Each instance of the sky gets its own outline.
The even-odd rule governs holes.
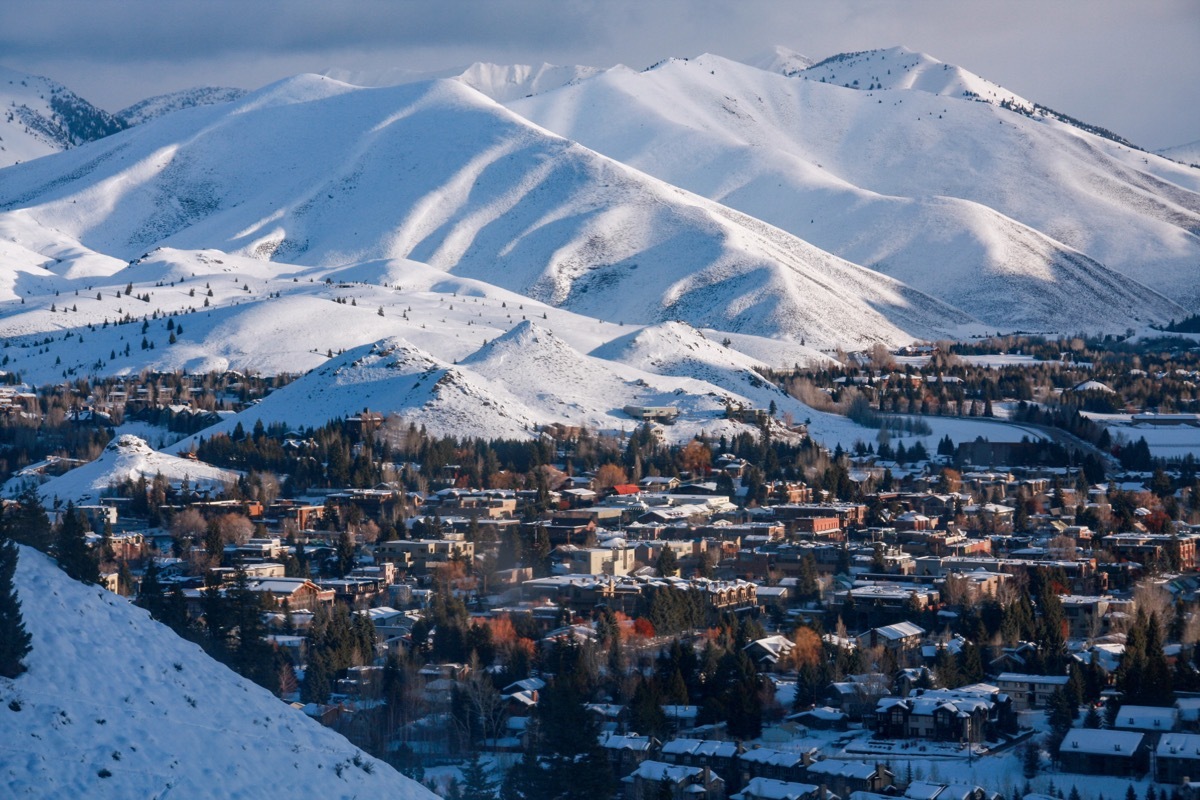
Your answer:
[[[150,95],[204,84],[253,88],[301,72],[443,69],[475,62],[648,66],[667,57],[714,53],[738,60],[781,44],[817,59],[840,52],[904,45],[965,68],[1030,99],[1115,132],[1151,150],[1200,140],[1200,0],[707,0],[0,0],[0,64],[55,79],[101,107],[114,111]]]

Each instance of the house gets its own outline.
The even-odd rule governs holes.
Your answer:
[[[781,661],[785,662],[795,646],[794,642],[786,636],[780,635],[774,635],[751,642],[742,649],[748,656],[760,669],[769,670],[777,666]]]
[[[900,622],[891,625],[871,629],[856,637],[857,645],[861,648],[871,648],[881,646],[888,650],[899,653],[905,652],[919,648],[922,639],[926,633],[924,629],[910,622]]]
[[[752,779],[741,792],[731,795],[730,800],[816,800],[822,797],[820,787],[811,784],[790,782],[761,777]]]
[[[396,564],[398,568],[416,573],[425,573],[435,564],[444,563],[459,557],[469,564],[474,559],[474,544],[465,540],[445,539],[422,539],[385,541],[377,545],[374,551],[376,561],[390,562]]]
[[[872,714],[879,700],[889,694],[889,683],[886,675],[879,673],[865,673],[847,676],[847,680],[832,683],[826,690],[825,698],[827,705],[843,713],[851,720],[860,720]]]
[[[738,759],[739,771],[737,783],[743,785],[757,778],[763,778],[783,782],[802,782],[806,776],[808,766],[815,762],[816,749],[805,751],[785,751],[766,748],[756,748],[743,752]]]
[[[641,763],[636,770],[624,779],[626,800],[658,800],[666,794],[665,783],[673,800],[725,800],[725,785],[723,780],[708,767],[693,767],[674,765],[659,761],[647,760]]]
[[[660,746],[658,740],[648,736],[630,735],[620,735],[613,733],[603,733],[600,738],[600,746],[604,751],[616,778],[629,774],[650,757]]]
[[[1193,778],[1200,777],[1200,735],[1181,733],[1167,733],[1162,735],[1155,750],[1155,782],[1178,785]]]
[[[271,578],[251,579],[248,583],[247,590],[272,598],[267,606],[281,606],[286,601],[291,611],[314,610],[320,605],[333,603],[335,597],[335,591],[317,585],[310,580],[302,578],[272,577]],[[188,598],[190,611],[193,598],[192,589],[184,592]],[[195,599],[199,610],[200,592],[195,592]]]
[[[906,789],[903,797],[907,800],[1004,800],[1003,795],[985,790],[982,787],[964,784],[952,784],[948,785],[926,781],[913,781]],[[1025,795],[1026,799],[1035,797],[1035,795]]]
[[[996,687],[1011,697],[1016,711],[1023,711],[1046,708],[1049,700],[1054,691],[1064,689],[1069,679],[1066,675],[1034,675],[1006,672],[999,675],[996,680]]]
[[[1176,699],[1175,707],[1178,711],[1178,727],[1183,731],[1195,733],[1200,732],[1200,697],[1189,697]]]
[[[1149,753],[1144,734],[1136,732],[1098,729],[1070,729],[1059,750],[1062,771],[1084,774],[1110,775],[1124,777],[1137,777],[1147,772]]]
[[[880,736],[891,738],[918,738],[935,741],[984,741],[1000,721],[1001,714],[1011,708],[1010,701],[993,687],[980,685],[957,690],[917,690],[907,698],[887,697],[880,699],[876,708],[875,728]]]
[[[1140,732],[1150,734],[1159,734],[1174,731],[1177,725],[1178,709],[1171,707],[1161,707],[1134,705],[1122,705],[1111,727],[1115,730]]]
[[[724,773],[732,778],[739,774],[738,758],[743,748],[735,742],[681,738],[677,738],[663,743],[659,757],[661,760],[671,764],[695,767],[706,767],[718,773]]]
[[[848,729],[849,718],[847,714],[835,708],[827,706],[820,706],[790,715],[785,719],[813,730],[835,730],[844,731]]]
[[[894,784],[895,774],[883,764],[872,765],[860,762],[827,759],[808,765],[806,782],[824,786],[839,797],[846,797],[855,792],[880,792]]]

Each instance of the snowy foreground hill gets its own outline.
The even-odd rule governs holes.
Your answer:
[[[29,671],[15,680],[0,678],[0,781],[5,798],[176,798],[383,797],[401,800],[434,797],[427,790],[217,662],[117,595],[72,581],[44,555],[22,546],[15,583],[33,648],[25,660]]]

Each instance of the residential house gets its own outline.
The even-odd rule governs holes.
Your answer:
[[[630,735],[619,735],[615,733],[603,733],[600,738],[600,745],[606,755],[615,778],[619,779],[637,769],[639,765],[649,759],[654,752],[662,745],[657,739],[648,736]]]
[[[1129,778],[1139,776],[1147,772],[1149,750],[1144,734],[1137,732],[1083,728],[1069,730],[1060,747],[1060,764],[1064,772],[1099,775],[1110,775]]]
[[[881,646],[888,650],[899,654],[919,649],[922,639],[926,633],[924,629],[910,622],[901,622],[890,625],[871,629],[856,637],[857,645],[861,648],[871,648]]]
[[[962,741],[981,742],[994,732],[1003,714],[1011,708],[1010,701],[994,687],[981,685],[957,690],[916,690],[907,698],[886,697],[879,700],[876,709],[875,727],[879,735],[889,738],[919,738],[934,741]]]
[[[1154,768],[1155,772],[1154,780],[1160,783],[1178,785],[1200,777],[1200,735],[1184,733],[1167,733],[1162,735],[1155,750]]]
[[[1138,705],[1122,705],[1111,727],[1115,730],[1139,732],[1154,735],[1170,732],[1176,730],[1179,711],[1173,707],[1161,707]]]
[[[630,775],[623,779],[626,800],[660,800],[668,791],[672,800],[725,800],[725,785],[723,780],[708,767],[691,767],[671,764],[659,761],[645,760]]]
[[[828,759],[816,762],[807,767],[807,775],[805,782],[826,786],[828,790],[840,797],[847,797],[854,792],[880,792],[894,784],[895,774],[883,764],[872,765],[861,762]]]
[[[772,635],[749,643],[743,649],[749,657],[760,669],[768,671],[777,667],[782,662],[786,663],[788,657],[795,646],[794,642],[786,636],[780,635]]]
[[[1005,672],[999,675],[996,680],[996,686],[1012,698],[1014,710],[1023,711],[1046,708],[1051,695],[1057,690],[1064,689],[1069,679],[1064,675],[1035,675]]]
[[[824,800],[819,787],[811,784],[790,782],[758,777],[749,781],[741,792],[730,796],[730,800]]]

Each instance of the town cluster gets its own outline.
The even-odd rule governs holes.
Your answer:
[[[684,798],[805,799],[1080,797],[1200,797],[1200,570],[1200,484],[1190,458],[1135,473],[1083,443],[1050,463],[1005,463],[997,457],[1019,451],[943,440],[935,455],[916,444],[898,458],[890,436],[833,453],[760,414],[760,435],[666,447],[647,424],[625,440],[553,425],[535,443],[442,441],[382,415],[366,413],[316,430],[258,429],[213,438],[198,448],[202,460],[241,470],[239,482],[220,494],[161,477],[129,482],[85,506],[44,501],[33,487],[4,505],[2,533],[54,553],[75,576],[103,582],[299,709],[448,796]]]

